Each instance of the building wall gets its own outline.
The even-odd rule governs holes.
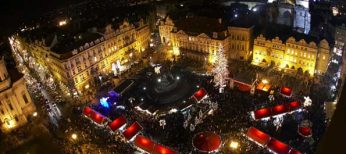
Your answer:
[[[301,73],[308,73],[313,76],[316,73],[321,74],[326,72],[328,65],[330,53],[329,52],[329,47],[327,41],[323,40],[320,43],[318,47],[314,42],[306,43],[305,40],[296,41],[292,36],[284,43],[277,37],[272,40],[267,40],[263,35],[259,35],[254,41],[253,58],[252,63],[256,65],[262,66],[266,66],[273,65],[275,68],[288,70],[301,71]]]
[[[301,6],[295,6],[295,14],[294,23],[293,27],[299,32],[303,33],[308,34],[310,30],[311,16],[309,12],[309,9],[305,8]]]
[[[11,82],[10,85],[6,84],[8,86],[4,89],[0,89],[0,118],[1,130],[6,133],[10,131],[27,123],[28,119],[28,117],[32,115],[32,113],[36,111],[35,105],[34,105],[26,87],[23,76],[21,79],[20,79],[14,82],[12,82],[10,77],[7,75],[6,79],[1,81],[0,85],[3,85],[7,81]],[[5,66],[3,58],[0,63],[0,74],[6,74],[7,70],[2,68],[4,68]]]
[[[182,54],[190,58],[200,61],[204,61],[207,63],[213,63],[215,55],[221,45],[225,53],[231,59],[239,59],[246,60],[249,58],[251,51],[251,44],[252,28],[230,27],[229,26],[227,30],[219,32],[210,32],[213,36],[208,36],[207,34],[203,33],[196,35],[190,35],[182,30],[178,30],[174,26],[174,22],[167,16],[166,20],[161,22],[159,30],[162,44],[163,43],[173,47],[174,48],[178,48],[181,50]]]
[[[92,77],[96,77],[101,73],[110,73],[112,70],[112,64],[118,61],[121,65],[125,65],[130,62],[130,55],[136,54],[141,52],[148,48],[150,39],[150,30],[148,25],[141,20],[139,28],[125,21],[118,27],[114,30],[111,26],[107,26],[104,36],[92,42],[85,43],[85,45],[73,50],[71,55],[64,59],[65,54],[58,54],[43,47],[35,47],[38,48],[45,49],[45,52],[40,52],[43,53],[48,52],[48,56],[45,58],[46,54],[36,54],[35,59],[45,59],[46,62],[42,64],[49,68],[49,69],[57,80],[62,82],[70,87],[75,87],[80,92],[86,89],[91,82]],[[35,50],[27,50],[35,54]],[[39,44],[31,44],[34,46],[39,46]]]

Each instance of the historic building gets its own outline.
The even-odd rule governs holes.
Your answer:
[[[24,82],[23,74],[20,74],[17,70],[13,68],[11,69],[7,69],[3,56],[0,60],[0,118],[1,130],[6,133],[10,131],[27,123],[29,117],[33,115],[36,110],[36,108],[26,87],[25,80]]]
[[[254,41],[253,55],[253,59],[252,63],[256,65],[263,66],[269,66],[271,65],[279,69],[289,70],[293,71],[297,71],[301,73],[308,73],[312,76],[315,74],[321,74],[325,73],[328,67],[330,56],[330,51],[328,42],[325,40],[320,41],[319,44],[312,42],[307,43],[304,39],[298,40],[297,41],[294,37],[290,37],[284,42],[277,37],[271,40],[267,40],[263,35],[259,35]]]
[[[159,28],[160,35],[162,43],[167,44],[172,47],[174,54],[180,54],[187,57],[200,61],[204,61],[206,63],[211,63],[215,60],[214,56],[217,51],[220,47],[223,47],[225,53],[227,54],[228,58],[234,59],[238,59],[247,60],[251,53],[251,42],[252,30],[252,26],[244,27],[226,26],[226,24],[222,22],[222,19],[217,19],[202,17],[190,17],[174,21],[169,16],[163,21],[161,21]]]
[[[35,58],[36,62],[48,68],[55,78],[63,83],[68,87],[76,88],[79,93],[88,88],[92,81],[91,79],[98,78],[101,73],[107,74],[112,72],[116,74],[126,70],[132,62],[139,59],[134,59],[149,47],[150,35],[150,30],[148,25],[142,19],[138,22],[132,24],[127,21],[124,21],[117,25],[109,25],[105,27],[103,31],[101,30],[92,29],[87,32],[76,35],[71,39],[74,41],[66,40],[59,41],[56,36],[53,37],[51,43],[44,43],[45,41],[36,40],[32,41],[26,41],[29,39],[21,38],[19,35],[15,40],[19,40],[27,52]]]

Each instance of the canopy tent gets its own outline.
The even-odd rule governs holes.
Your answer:
[[[302,153],[292,148],[286,144],[276,139],[271,137],[265,133],[253,127],[250,127],[247,132],[246,135],[249,139],[263,147],[265,147],[271,151],[272,152],[278,154],[300,154]]]
[[[267,145],[268,149],[269,149],[274,152],[278,154],[288,154],[289,150],[290,152],[290,147],[284,143],[273,138],[271,138]]]
[[[283,105],[277,105],[273,107],[272,108],[272,115],[278,115],[289,111],[287,106]]]
[[[285,96],[290,97],[292,96],[292,92],[293,92],[292,88],[288,87],[282,87],[280,91],[281,94]]]
[[[161,145],[157,144],[156,143],[154,150],[152,154],[177,154],[177,152],[173,151],[173,150]]]
[[[253,112],[253,118],[256,120],[273,116],[277,116],[281,114],[289,113],[290,112],[295,111],[301,107],[301,103],[296,101],[293,101],[293,102],[277,105],[273,107],[270,107],[258,109]]]
[[[202,152],[212,152],[217,151],[220,147],[222,143],[221,138],[218,134],[211,132],[202,132],[197,134],[196,134],[193,139],[193,146],[198,150]]]
[[[155,143],[148,138],[141,135],[137,135],[134,141],[134,145],[139,148],[149,153],[153,153],[155,147]]]
[[[99,124],[103,124],[101,123],[105,122],[106,118],[101,114],[95,111],[93,111],[92,114],[92,120],[97,123]]]
[[[92,113],[94,112],[92,108],[91,110],[91,108],[87,106],[87,107],[84,108],[83,113],[85,116],[90,117],[91,117]]]
[[[250,127],[247,132],[246,134],[248,138],[252,140],[258,144],[262,146],[265,146],[268,142],[270,138],[270,136],[263,132],[253,127]]]
[[[122,116],[121,116],[117,118],[112,122],[108,124],[110,125],[108,125],[111,130],[113,131],[117,130],[126,124],[126,119]]]
[[[133,124],[126,129],[123,133],[124,137],[128,140],[130,140],[143,129],[138,122],[134,122]]]
[[[291,111],[295,110],[301,107],[301,103],[297,101],[292,101],[294,102],[291,102],[288,104],[290,112]]]
[[[254,116],[256,116],[253,118],[257,119],[260,119],[268,117],[272,116],[271,115],[271,113],[270,108],[262,108],[260,109],[259,109],[254,112]]]
[[[194,95],[194,97],[197,101],[201,101],[207,94],[207,91],[203,88],[200,89],[194,93],[193,97]]]

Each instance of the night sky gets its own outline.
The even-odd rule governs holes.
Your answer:
[[[40,16],[42,14],[49,11],[53,10],[57,8],[60,8],[69,4],[80,1],[84,1],[82,0],[0,0],[0,18],[2,22],[1,21],[0,28],[0,35],[2,38],[10,33],[16,29],[19,24],[25,21],[29,21]]]

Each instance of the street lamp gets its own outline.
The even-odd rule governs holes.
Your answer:
[[[78,137],[77,134],[73,133],[71,136],[72,140],[77,140]]]
[[[36,112],[34,112],[33,115],[33,117],[37,117],[38,113]]]
[[[264,79],[263,78],[262,83],[267,84],[270,82],[266,79]]]
[[[239,143],[235,141],[231,141],[229,145],[230,148],[234,150],[238,149],[239,147]]]

